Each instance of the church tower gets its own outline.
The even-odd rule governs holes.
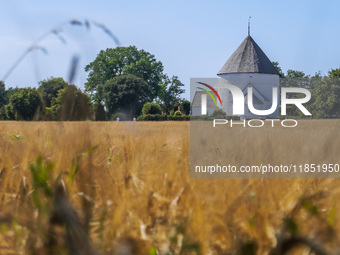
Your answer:
[[[253,89],[253,104],[256,110],[263,110],[270,109],[272,105],[272,88],[276,87],[279,92],[279,73],[266,55],[253,39],[250,35],[248,29],[248,35],[236,50],[230,57],[217,74],[219,78],[218,83],[215,87],[222,99],[222,109],[226,112],[228,116],[232,116],[232,106],[233,100],[231,92],[228,89],[224,88],[222,84],[228,84],[237,86],[243,91],[245,98],[245,115],[240,118],[260,117],[253,114],[248,110],[247,99],[247,89],[250,85]],[[274,116],[278,116],[278,108],[274,113],[266,117]]]

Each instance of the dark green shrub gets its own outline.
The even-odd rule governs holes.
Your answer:
[[[177,112],[175,111],[180,111],[181,109],[181,108],[179,104],[175,104],[173,107],[173,113]]]
[[[167,118],[168,121],[188,121],[190,120],[190,116],[182,115],[168,115]]]
[[[147,115],[142,115],[137,118],[137,121],[165,121],[167,120],[167,116],[166,115],[154,114],[145,114]]]
[[[190,120],[195,121],[211,121],[215,119],[219,119],[236,120],[240,120],[240,117],[238,116],[229,116],[225,115],[225,117],[221,116],[217,116],[209,115],[211,116],[205,115],[202,115],[198,116],[192,116],[191,115]]]
[[[6,104],[8,105],[5,105],[3,109],[4,109],[4,111],[3,116],[5,120],[15,120],[15,116],[14,113],[13,108],[10,104]]]
[[[100,104],[95,104],[94,107],[95,121],[105,121],[106,119],[106,113],[103,105],[99,103]]]
[[[32,120],[34,117],[36,113],[38,113],[41,108],[42,104],[42,102],[39,94],[36,88],[32,88],[28,87],[29,88],[23,88],[19,89],[16,93],[12,94],[9,99],[9,103],[10,107],[6,109],[13,111],[12,112],[14,116],[16,120]]]
[[[191,104],[190,101],[186,100],[182,102],[181,106],[182,110],[185,115],[189,115],[190,113]]]
[[[57,97],[52,98],[51,107],[46,107],[47,115],[54,120],[69,121],[76,121],[87,120],[90,115],[90,99],[86,93],[82,92],[79,88],[74,85],[67,85],[63,89],[59,89]]]
[[[142,113],[143,115],[154,114],[161,114],[162,112],[160,105],[156,103],[148,102],[144,104],[142,109]]]
[[[174,114],[174,116],[182,116],[184,114],[180,111],[176,111]]]
[[[190,120],[190,117],[185,115],[180,116],[168,115],[150,114],[146,115],[142,115],[137,118],[137,121],[186,121]]]
[[[211,117],[213,117],[215,119],[226,119],[227,115],[222,109],[215,109],[212,114]]]

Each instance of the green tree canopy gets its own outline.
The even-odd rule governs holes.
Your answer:
[[[0,120],[2,120],[6,118],[5,115],[5,106],[7,103],[6,90],[5,85],[3,81],[0,81]]]
[[[19,92],[20,88],[10,88],[7,90],[5,89],[5,85],[1,80],[0,83],[0,119],[9,120],[14,120],[15,118],[13,110],[13,106],[9,104],[9,98],[13,95]]]
[[[322,78],[320,77],[314,77],[314,88],[312,91],[312,96],[313,100],[312,107],[312,111],[313,117],[320,118],[340,118],[340,69],[332,69],[328,74],[328,76]]]
[[[6,92],[5,83],[2,81],[0,81],[0,108],[1,108],[5,105],[7,104]]]
[[[296,70],[288,69],[287,71],[287,75],[284,77],[291,78],[305,78],[306,76],[304,72]]]
[[[142,109],[142,113],[143,115],[152,114],[161,114],[162,112],[162,110],[159,104],[150,102],[148,102],[144,104]]]
[[[21,89],[19,88],[10,88],[6,90],[5,83],[2,81],[0,81],[0,108],[9,103],[9,99],[11,95],[18,93],[18,91]]]
[[[168,115],[175,105],[180,105],[181,101],[180,95],[186,91],[182,88],[184,85],[178,78],[177,76],[173,76],[170,80],[169,77],[165,76],[163,80],[163,83],[160,88],[158,99],[157,101],[159,101],[163,108]]]
[[[51,106],[46,108],[49,115],[51,119],[55,120],[72,121],[76,121],[85,120],[89,118],[90,105],[90,101],[89,97],[78,88],[74,85],[66,85],[64,88],[58,91],[58,95],[52,99]]]
[[[289,69],[288,71],[287,69],[287,74],[281,79],[280,80],[280,86],[283,87],[298,87],[302,88],[311,89],[312,85],[311,81],[312,81],[310,76],[301,71]],[[293,94],[289,94],[288,96],[289,98],[293,98],[297,96]]]
[[[215,109],[212,114],[211,116],[217,119],[224,119],[228,116],[227,115],[222,109]]]
[[[340,78],[340,68],[336,68],[338,69],[332,69],[332,70],[328,72],[328,77],[331,78]]]
[[[181,106],[182,110],[185,115],[189,115],[190,113],[191,105],[190,101],[186,100],[183,100],[181,104]]]
[[[121,75],[114,78],[108,81],[105,85],[103,91],[103,96],[106,108],[110,116],[115,113],[119,112],[123,113],[131,119],[135,116],[140,113],[142,107],[149,99],[152,93],[151,86],[147,83],[143,79],[130,74],[126,75]]]
[[[64,87],[69,84],[63,80],[65,79],[61,78],[54,78],[52,77],[50,78],[39,82],[39,86],[38,90],[45,104],[45,107],[49,107],[51,106],[51,102],[53,98],[57,97],[58,93],[59,90],[64,88]]]
[[[94,104],[93,105],[93,109],[95,120],[96,121],[105,121],[106,119],[106,114],[104,106],[103,107],[102,103],[96,103]]]
[[[17,90],[17,92],[11,95],[9,99],[9,106],[6,108],[12,110],[16,120],[32,120],[35,114],[39,112],[42,103],[41,100],[39,93],[36,88],[24,88]]]
[[[102,92],[105,84],[111,79],[117,76],[122,75],[131,74],[144,80],[151,88],[151,93],[149,96],[149,101],[153,100],[158,94],[162,80],[163,72],[163,66],[161,62],[156,60],[155,56],[143,50],[139,50],[134,46],[127,47],[122,47],[110,48],[100,51],[95,60],[85,67],[85,71],[89,72],[88,78],[85,84],[86,92],[90,93],[93,99],[97,102],[101,102],[104,97]]]

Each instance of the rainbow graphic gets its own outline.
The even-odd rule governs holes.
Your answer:
[[[201,82],[196,82],[198,83],[205,86],[211,90],[217,97],[218,98],[221,105],[222,107],[222,102],[220,97],[216,90],[211,86],[205,83]],[[217,105],[216,101],[215,99],[211,92],[203,88],[199,87],[196,88],[199,89],[207,93],[213,100],[215,104],[216,107]]]

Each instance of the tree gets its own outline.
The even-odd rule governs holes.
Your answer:
[[[184,114],[180,111],[178,110],[174,112],[174,116],[181,116]]]
[[[12,105],[8,104],[4,106],[3,109],[3,119],[6,120],[15,120],[14,112],[13,109]]]
[[[215,109],[212,114],[211,116],[216,119],[226,119],[227,115],[222,109]]]
[[[148,102],[144,104],[142,109],[142,113],[143,115],[152,114],[161,114],[162,112],[160,105],[156,103]]]
[[[181,101],[180,95],[185,91],[182,87],[185,85],[179,80],[177,76],[173,76],[170,80],[166,75],[163,79],[163,84],[161,84],[159,93],[158,100],[162,106],[165,112],[169,114],[170,112],[176,104],[179,105]]]
[[[319,78],[315,84],[315,87],[312,92],[312,98],[314,98],[312,106],[313,115],[317,118],[329,118],[340,117],[340,69],[332,69],[327,76],[321,79]]]
[[[183,100],[181,104],[181,106],[182,110],[185,115],[189,115],[190,113],[191,104],[190,101],[186,100]]]
[[[305,78],[306,76],[304,72],[290,69],[287,70],[287,75],[284,77],[291,78]]]
[[[340,78],[340,68],[336,68],[338,69],[330,69],[332,70],[328,72],[328,77],[331,78]]]
[[[17,87],[15,88],[10,87],[6,92],[6,96],[7,104],[9,103],[9,98],[13,95],[17,93],[22,89]]]
[[[85,71],[89,72],[88,78],[85,84],[86,92],[90,93],[93,100],[100,103],[103,99],[103,89],[105,84],[111,79],[117,76],[131,74],[144,80],[151,88],[151,93],[148,99],[151,102],[158,94],[163,75],[163,66],[161,62],[156,60],[155,56],[143,50],[139,50],[134,46],[130,46],[128,47],[122,47],[110,48],[100,51],[95,60],[85,67]]]
[[[110,116],[115,113],[119,112],[124,114],[131,119],[140,113],[142,107],[149,99],[152,94],[152,90],[150,85],[143,80],[143,79],[130,74],[126,75],[121,75],[114,78],[108,81],[105,85],[103,89],[103,96],[106,108]]]
[[[15,120],[15,118],[12,105],[9,105],[9,98],[13,95],[19,92],[20,89],[18,88],[10,88],[7,90],[6,91],[4,82],[0,81],[0,119],[9,120]]]
[[[5,110],[4,108],[7,103],[6,92],[6,90],[5,85],[3,81],[0,81],[0,120],[6,119],[5,118]]]
[[[61,78],[55,78],[51,77],[51,78],[39,82],[39,86],[38,90],[45,104],[45,107],[49,107],[51,106],[51,102],[53,98],[57,97],[58,93],[59,90],[64,88],[64,87],[69,84],[63,80],[65,79]]]
[[[89,97],[78,88],[74,85],[66,85],[63,89],[59,90],[57,97],[52,98],[51,107],[46,107],[49,117],[54,120],[72,121],[76,121],[85,120],[89,118],[90,106],[90,101]]]
[[[35,114],[39,112],[40,109],[41,111],[41,106],[42,104],[40,96],[36,88],[23,88],[18,90],[17,89],[17,93],[12,94],[9,99],[9,105],[6,109],[12,109],[14,115],[16,120],[32,120]],[[7,114],[10,115],[10,113]]]
[[[0,108],[1,108],[5,105],[7,104],[6,91],[5,85],[3,81],[0,81]]]
[[[101,103],[97,103],[93,105],[93,106],[95,121],[105,121],[106,119],[106,114],[104,106]]]
[[[279,62],[275,61],[272,62],[272,63],[279,73],[279,77],[282,78],[286,77],[285,76],[283,72],[281,67],[279,66]]]
[[[313,88],[314,81],[313,78],[301,71],[289,69],[284,77],[285,78],[280,79],[280,87],[294,87],[303,88],[307,89],[311,91]],[[288,106],[287,107],[287,115],[292,116],[297,116],[302,117],[301,112],[297,107],[290,105]],[[301,94],[297,93],[289,93],[285,96],[288,98],[297,98],[301,97]],[[311,104],[311,102],[308,103]]]

